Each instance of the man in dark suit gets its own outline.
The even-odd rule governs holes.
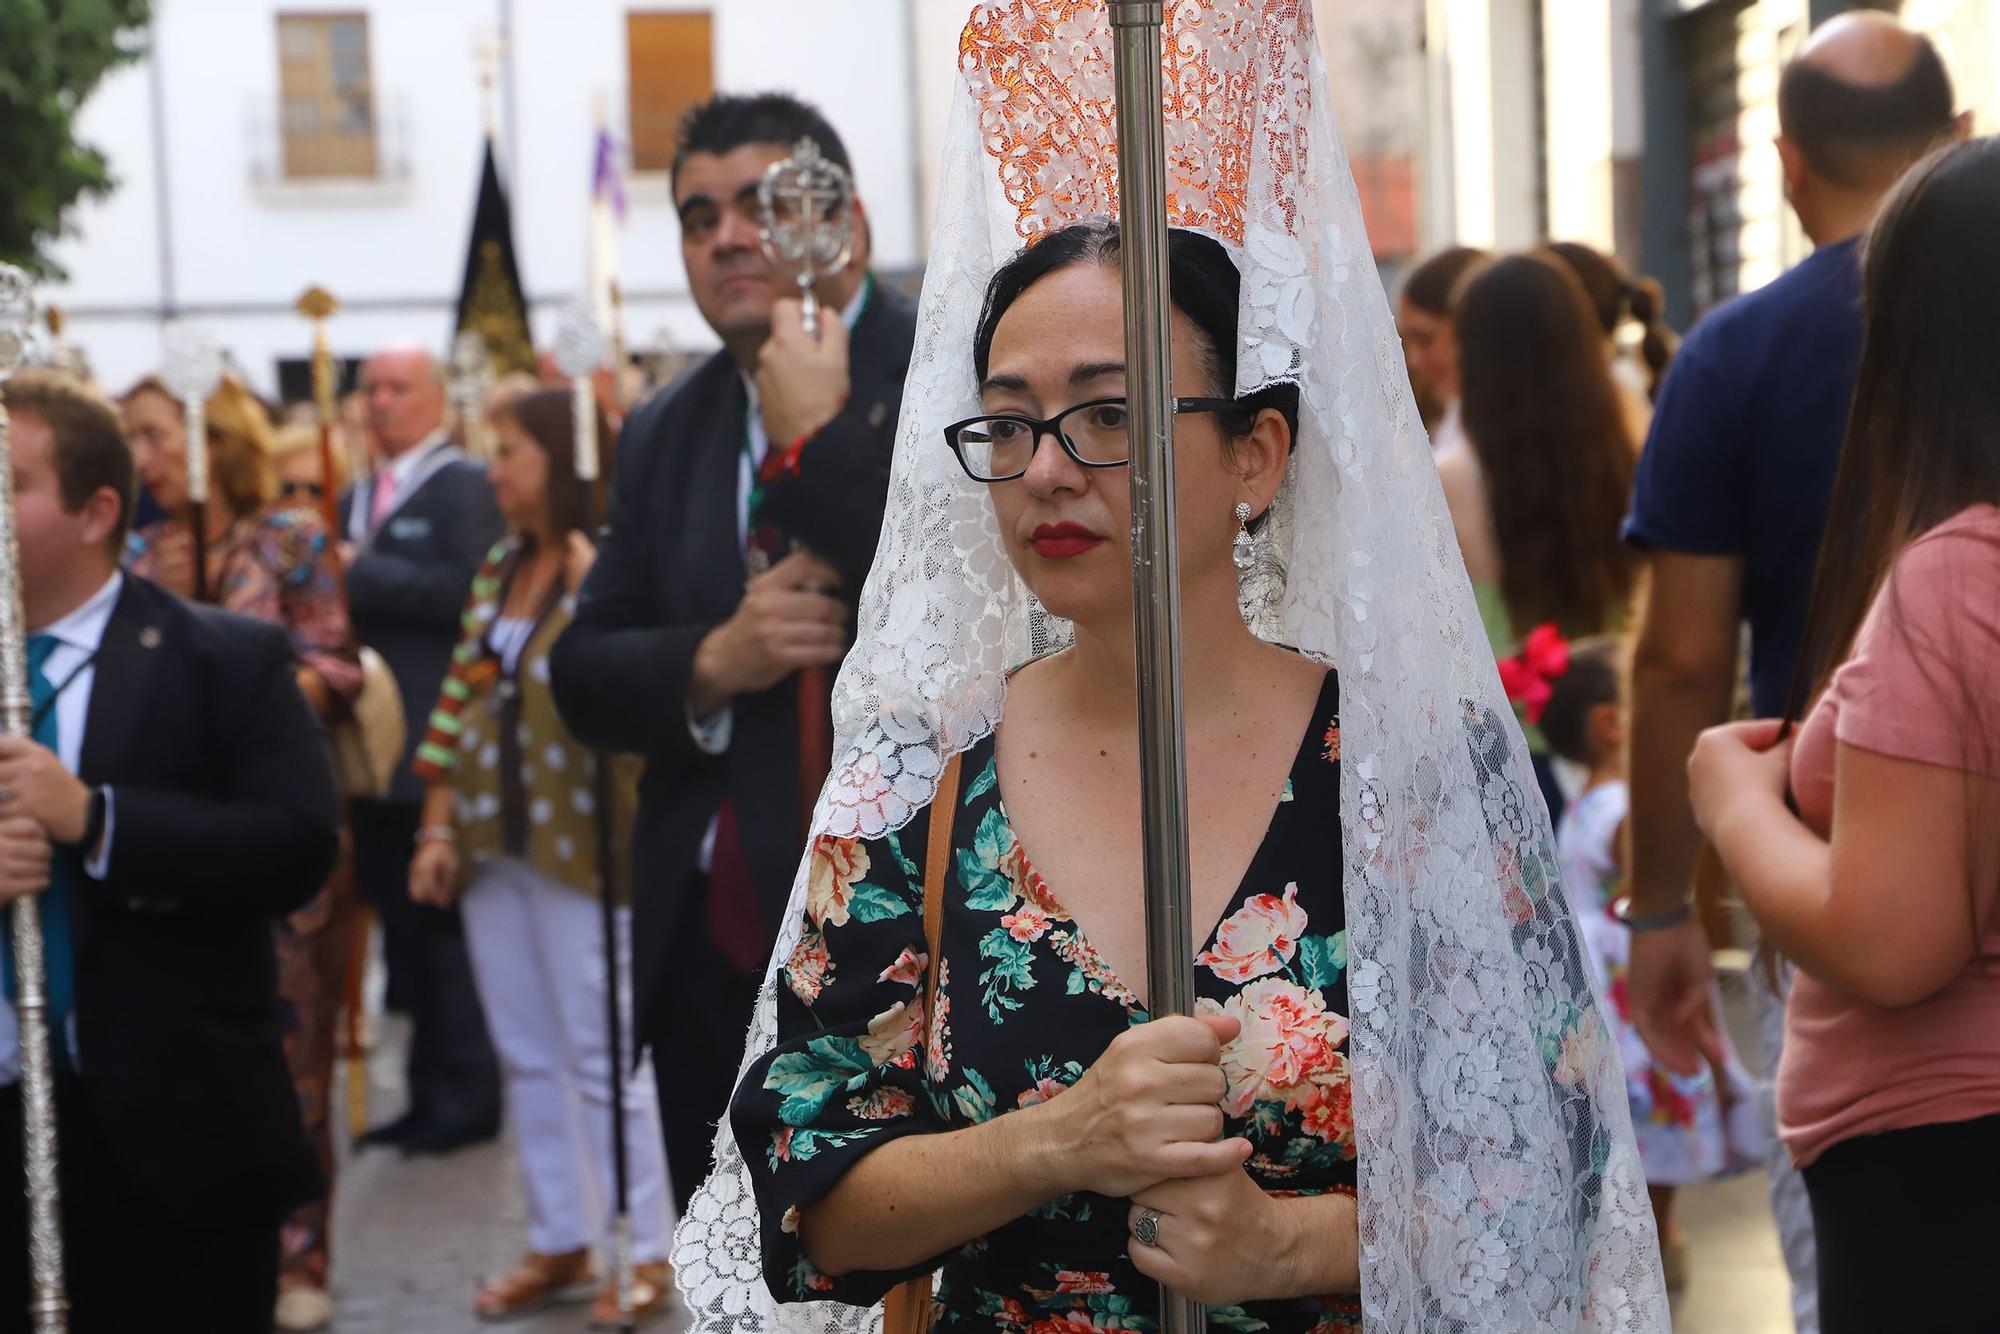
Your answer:
[[[68,375],[29,370],[7,382],[32,710],[32,738],[0,737],[0,905],[28,892],[41,895],[71,1329],[78,1334],[156,1329],[263,1334],[272,1326],[282,1217],[323,1189],[283,1057],[272,940],[273,921],[310,900],[336,857],[340,806],[325,735],[296,687],[291,646],[280,629],[180,601],[117,565],[133,501],[133,462],[111,405]],[[28,1269],[11,937],[0,1036],[0,1201],[0,1330],[27,1330]]]
[[[351,803],[357,885],[382,916],[390,1005],[409,1014],[413,1028],[407,1064],[410,1103],[403,1116],[370,1130],[363,1143],[395,1144],[408,1153],[444,1152],[497,1134],[501,1106],[497,1068],[473,981],[458,911],[414,904],[408,894],[408,870],[417,836],[423,789],[409,768],[449,665],[471,579],[504,529],[482,467],[450,444],[445,435],[446,395],[439,363],[422,347],[402,345],[382,349],[366,362],[361,376],[368,424],[383,462],[342,497],[343,528],[352,547],[346,575],[351,617],[358,638],[385,658],[399,685],[408,729],[405,752],[386,798]]]
[[[805,845],[801,789],[816,792],[829,764],[824,739],[832,669],[847,649],[853,605],[875,550],[914,327],[913,307],[869,274],[866,217],[857,204],[855,260],[817,290],[823,305],[818,338],[805,334],[799,305],[761,251],[755,189],[764,171],[809,136],[832,162],[849,162],[838,136],[817,112],[785,96],[720,97],[691,111],[683,126],[672,177],[691,291],[725,348],[632,414],[621,433],[608,530],[572,623],[552,653],[553,686],[568,725],[590,745],[647,755],[635,851],[634,995],[639,1039],[652,1045],[674,1191],[684,1206],[707,1169],[714,1126],[726,1109],[759,981]],[[816,752],[802,757],[802,713]]]

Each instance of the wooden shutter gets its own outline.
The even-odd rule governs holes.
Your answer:
[[[634,11],[627,14],[629,124],[635,172],[665,172],[671,167],[679,123],[688,108],[711,97],[714,91],[712,15],[705,11],[656,12]]]

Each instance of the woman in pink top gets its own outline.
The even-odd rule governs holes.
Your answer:
[[[1779,1128],[1807,1183],[1818,1237],[1824,1331],[1972,1331],[1996,1327],[1989,1276],[2000,1242],[1992,1206],[2000,1191],[2000,733],[2000,384],[1988,331],[2000,293],[2000,143],[1985,140],[1946,149],[1914,169],[1887,202],[1867,243],[1863,277],[1868,332],[1789,716],[1802,727],[1766,720],[1705,733],[1690,762],[1697,819],[1728,865],[1771,945],[1800,967],[1791,995],[1778,1089]]]

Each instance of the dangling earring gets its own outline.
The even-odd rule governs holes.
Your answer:
[[[1239,502],[1235,507],[1234,514],[1239,524],[1239,532],[1233,540],[1233,563],[1238,570],[1247,572],[1255,562],[1254,539],[1247,527],[1253,509],[1248,502]]]

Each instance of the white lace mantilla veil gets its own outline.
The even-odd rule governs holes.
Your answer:
[[[1168,0],[1164,50],[1170,221],[1220,238],[1243,270],[1237,392],[1288,380],[1300,386],[1303,412],[1290,476],[1261,541],[1270,558],[1244,598],[1253,629],[1338,666],[1343,744],[1341,798],[1364,1322],[1382,1331],[1668,1330],[1667,1304],[1622,1075],[1559,883],[1547,818],[1458,554],[1332,115],[1307,0]],[[861,597],[857,639],[834,689],[835,765],[815,811],[815,835],[872,837],[900,827],[932,799],[943,760],[990,732],[1003,714],[1007,669],[1068,642],[1068,627],[1039,609],[1012,571],[984,488],[967,480],[941,437],[944,425],[978,411],[971,345],[988,279],[1027,239],[1117,207],[1112,45],[1103,0],[1008,0],[975,6],[961,39],[960,71],[880,545]],[[761,1274],[758,1212],[743,1159],[724,1118],[713,1176],[689,1204],[672,1258],[697,1330],[852,1332],[874,1327],[879,1311],[835,1304],[775,1304]],[[774,1046],[776,977],[799,937],[809,856],[802,864],[756,1011],[744,1065]]]

